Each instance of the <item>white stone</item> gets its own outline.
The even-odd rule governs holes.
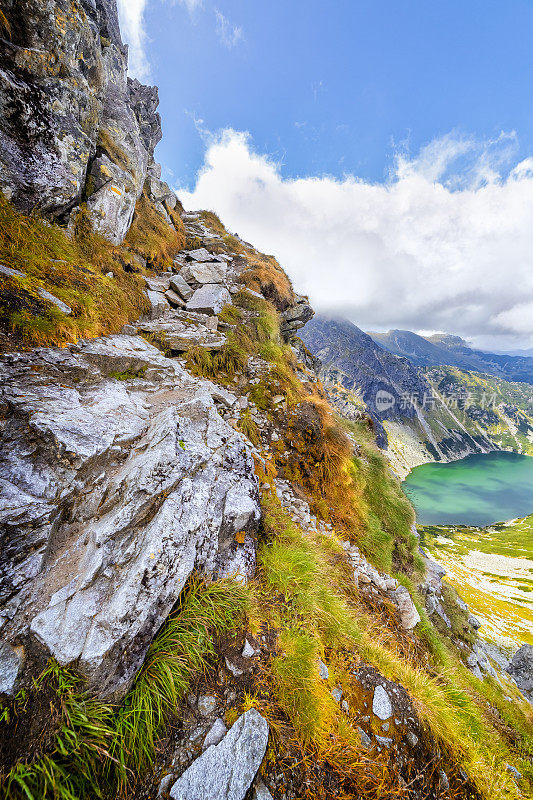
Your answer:
[[[343,692],[341,687],[337,686],[338,687],[334,687],[331,691],[331,695],[338,704],[340,702],[342,698]]]
[[[172,307],[185,308],[186,303],[176,292],[171,289],[167,289],[164,293],[165,297]]]
[[[319,677],[324,680],[327,680],[329,677],[329,671],[327,666],[320,658],[318,662],[319,673]]]
[[[4,694],[10,696],[14,696],[15,687],[22,661],[18,651],[6,642],[0,640],[0,694]]]
[[[379,685],[375,687],[372,707],[373,713],[379,718],[384,721],[390,718],[393,712],[392,705],[388,694],[383,686]]]
[[[420,620],[420,616],[408,591],[404,586],[400,586],[392,593],[399,609],[402,627],[406,630],[412,630]]]
[[[149,314],[150,319],[155,320],[162,316],[170,308],[169,304],[164,295],[159,292],[148,290],[147,295],[151,305],[151,308]]]
[[[213,315],[218,315],[225,305],[231,303],[231,296],[224,286],[216,284],[205,284],[195,291],[193,295],[187,304],[188,311],[195,311]]]
[[[206,248],[200,248],[195,250],[189,251],[188,255],[194,260],[199,262],[210,261],[212,258],[212,254],[209,253]]]
[[[152,291],[164,293],[170,286],[170,277],[146,276],[145,279],[145,283],[148,289]]]
[[[173,277],[169,282],[169,286],[177,293],[187,302],[193,295],[193,290],[180,274]]]
[[[54,295],[47,291],[42,288],[38,288],[37,291],[40,297],[50,302],[56,306],[61,312],[67,315],[71,315],[72,311],[71,307],[69,306]]]
[[[202,755],[197,759],[190,766],[174,784],[170,791],[171,800],[229,800],[243,800],[257,773],[265,754],[268,740],[268,723],[253,707],[238,719],[219,744],[208,747]]]
[[[246,658],[250,658],[254,656],[255,656],[255,651],[251,644],[246,639],[245,642],[242,653],[242,656]]]
[[[200,284],[220,284],[224,283],[226,279],[227,267],[226,262],[214,262],[192,263],[188,265],[188,269],[193,280]]]
[[[246,522],[249,533],[255,533],[260,514],[252,451],[248,441],[221,418],[210,394],[212,386],[190,376],[175,360],[168,359],[141,337],[118,335],[63,348],[41,349],[0,357],[0,383],[4,400],[12,410],[5,416],[1,433],[10,444],[4,448],[0,479],[0,524],[18,527],[17,550],[1,558],[5,587],[20,610],[6,621],[2,636],[9,644],[24,638],[28,648],[43,648],[61,664],[75,662],[99,696],[118,695],[127,689],[157,629],[167,617],[194,568],[213,578],[231,569],[237,553],[245,553],[246,576],[253,574],[255,559],[254,537],[247,534],[245,547],[236,544],[234,524]],[[116,372],[140,373],[134,381],[118,381],[111,375]]]
[[[18,270],[0,265],[0,274],[10,277],[25,277],[25,273]]]
[[[213,696],[199,696],[197,705],[199,713],[203,716],[208,716],[214,712],[217,706],[217,698]]]
[[[252,796],[252,800],[273,800],[271,793],[262,781],[258,780],[255,785],[253,789]]]
[[[227,732],[227,727],[222,719],[218,718],[215,721],[205,737],[203,744],[203,750],[213,745],[217,745],[224,737]]]
[[[227,669],[236,677],[243,675],[244,671],[232,662],[226,657],[225,656],[225,661]]]

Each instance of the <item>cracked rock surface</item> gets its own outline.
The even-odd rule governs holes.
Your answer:
[[[170,797],[174,800],[243,800],[256,774],[263,759],[268,741],[268,724],[258,711],[252,708],[238,719],[219,744],[211,746],[198,758],[190,766],[174,784],[170,791]]]
[[[260,515],[251,444],[219,415],[216,404],[224,391],[210,382],[193,378],[176,362],[139,337],[120,335],[84,342],[66,349],[51,348],[4,355],[0,362],[2,416],[0,470],[0,522],[2,526],[0,640],[16,650],[22,670],[25,662],[52,655],[62,664],[75,664],[100,696],[122,695],[139,667],[154,633],[167,616],[193,569],[213,578],[227,573],[240,558],[249,566],[242,578],[254,571],[256,530]],[[236,530],[246,532],[244,545],[236,543]]]

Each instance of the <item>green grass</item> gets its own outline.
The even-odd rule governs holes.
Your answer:
[[[415,521],[414,511],[402,490],[399,482],[392,474],[387,459],[375,444],[372,434],[364,423],[353,423],[343,422],[345,426],[356,435],[360,453],[354,459],[355,472],[354,480],[359,490],[362,522],[357,538],[358,543],[364,553],[377,568],[387,572],[415,574],[421,575],[423,571],[423,563],[418,551],[418,539],[412,528]]]
[[[208,584],[193,580],[181,599],[179,606],[168,619],[152,643],[134,685],[118,709],[90,696],[84,689],[82,679],[72,671],[51,662],[33,688],[37,694],[46,687],[52,690],[51,715],[57,730],[52,746],[28,763],[19,763],[7,775],[0,790],[1,800],[85,800],[111,797],[137,780],[154,762],[158,739],[163,736],[193,678],[202,673],[216,658],[215,637],[237,630],[249,605],[250,591],[240,583],[221,581]],[[19,724],[23,724],[24,704],[14,707],[12,718],[20,716]],[[10,724],[9,714],[4,714],[3,723]]]
[[[55,695],[51,713],[59,718],[58,729],[51,751],[30,764],[17,764],[8,775],[0,792],[0,796],[6,800],[17,800],[22,797],[28,800],[78,800],[78,798],[103,797],[101,776],[103,764],[111,757],[111,752],[117,745],[117,735],[114,725],[113,710],[111,706],[91,698],[82,691],[82,680],[73,672],[52,661],[39,678],[36,687],[37,691],[47,685],[51,687]]]
[[[117,755],[121,761],[126,755],[126,765],[141,772],[154,762],[156,741],[166,728],[170,717],[188,690],[192,677],[204,671],[215,658],[214,636],[234,631],[240,624],[249,601],[249,592],[242,584],[224,581],[207,585],[197,582],[193,583],[179,607],[168,619],[149,649],[143,666],[133,688],[127,696],[118,716],[117,727],[119,733],[120,751]]]
[[[403,685],[412,697],[422,722],[454,763],[463,767],[482,797],[491,800],[521,796],[502,763],[514,763],[523,774],[528,774],[525,759],[533,741],[531,723],[522,713],[521,742],[514,750],[488,721],[490,710],[480,700],[481,683],[470,674],[451,653],[425,617],[423,621],[422,640],[433,644],[434,658],[431,668],[402,642],[400,633],[387,632],[381,623],[360,606],[348,573],[339,567],[338,559],[341,549],[335,542],[316,535],[302,533],[272,499],[264,505],[266,540],[260,552],[261,578],[267,598],[284,597],[281,605],[264,598],[265,608],[270,607],[271,623],[280,629],[281,654],[273,665],[274,683],[277,700],[288,714],[303,743],[314,741],[315,745],[327,747],[327,731],[340,730],[330,714],[335,714],[323,697],[324,683],[317,677],[316,662],[319,654],[326,652],[332,662],[346,653],[373,665],[386,677]]]

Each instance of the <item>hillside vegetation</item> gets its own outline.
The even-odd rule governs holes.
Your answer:
[[[180,732],[191,724],[191,696],[231,697],[223,713],[227,726],[252,707],[267,720],[271,736],[260,774],[275,798],[415,798],[440,797],[518,800],[533,790],[533,711],[506,675],[474,677],[461,656],[474,634],[458,628],[442,630],[425,611],[425,564],[419,552],[412,510],[377,443],[368,421],[350,422],[336,417],[298,339],[281,336],[285,312],[296,300],[290,283],[276,261],[229,234],[211,212],[186,221],[181,240],[173,239],[178,258],[186,243],[211,247],[211,252],[232,254],[244,284],[216,318],[225,326],[226,344],[212,352],[195,344],[176,356],[162,335],[156,342],[171,363],[175,358],[192,382],[206,378],[246,399],[239,411],[226,412],[227,419],[252,448],[260,496],[256,575],[247,585],[192,574],[163,625],[156,630],[133,682],[123,698],[103,700],[73,665],[60,665],[53,659],[4,706],[2,725],[2,796],[11,800],[156,797],[160,778],[176,768],[171,755],[191,760],[191,744],[181,745]],[[57,227],[13,213],[5,203],[4,214],[29,234],[21,251],[8,241],[11,265],[30,277],[7,283],[13,297],[32,296],[44,285],[74,307],[79,290],[69,285],[81,244]],[[116,277],[107,278],[99,257],[85,259],[83,290],[95,304],[107,280],[115,287],[98,308],[96,319],[80,305],[73,327],[59,327],[49,309],[43,309],[38,344],[54,344],[118,329],[115,307],[128,280],[140,288],[123,311],[124,319],[143,309],[142,272],[130,273],[122,266]],[[36,319],[28,311],[18,327],[6,305],[7,329],[32,344]],[[147,376],[138,368],[114,374],[112,379],[140,391]],[[385,687],[395,709],[386,717],[376,715],[376,686]],[[256,660],[252,670],[240,655],[245,641],[255,642]],[[462,613],[452,592],[438,594],[453,618]],[[67,263],[62,279],[55,278],[54,265],[60,253]],[[419,622],[406,623],[399,597],[405,604]],[[129,244],[125,250],[107,249],[105,258],[123,258]],[[143,233],[138,228],[134,247],[143,248]],[[162,242],[162,263],[170,252]]]

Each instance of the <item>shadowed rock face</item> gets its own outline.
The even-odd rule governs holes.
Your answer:
[[[13,684],[18,668],[50,653],[62,664],[75,664],[101,696],[121,696],[140,665],[154,633],[168,615],[193,569],[210,576],[233,575],[245,580],[255,567],[254,537],[260,514],[251,445],[219,415],[213,398],[219,399],[221,390],[209,382],[195,379],[140,337],[115,336],[61,349],[44,349],[4,356],[0,365],[3,426],[0,465],[0,586],[0,638],[4,641],[0,662],[8,665]],[[237,400],[228,391],[223,398],[225,406]],[[236,532],[245,533],[243,544],[236,543]]]
[[[382,349],[364,332],[348,321],[316,316],[303,328],[300,335],[304,343],[322,363],[321,376],[327,381],[337,382],[347,389],[358,391],[376,426],[379,445],[386,445],[386,436],[382,426],[383,420],[414,417],[415,409],[402,403],[402,395],[413,394],[422,396],[431,389],[425,380],[407,360],[392,355]],[[392,405],[379,407],[377,403],[382,392],[392,396]]]
[[[159,116],[156,112],[157,90],[126,79],[127,51],[121,42],[115,0],[86,0],[80,3],[61,0],[44,4],[35,0],[8,0],[2,6],[11,29],[0,42],[0,188],[18,207],[27,212],[35,208],[54,216],[68,215],[81,201],[86,201],[96,229],[115,243],[121,242],[127,231],[161,132]]]
[[[533,704],[533,646],[524,643],[514,655],[507,668],[507,672],[514,678],[518,686],[529,700]]]

